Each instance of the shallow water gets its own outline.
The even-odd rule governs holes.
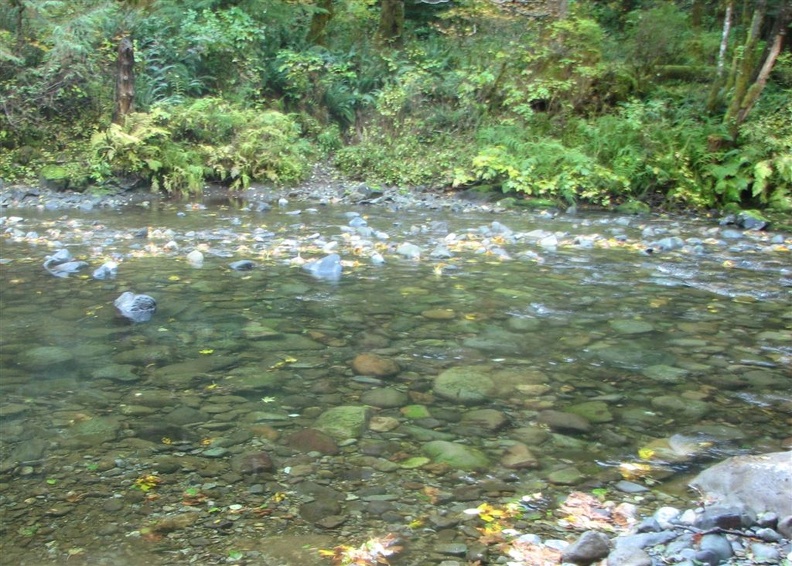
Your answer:
[[[789,443],[792,414],[792,239],[783,234],[739,233],[706,221],[600,215],[559,216],[478,211],[335,207],[301,210],[295,205],[260,213],[226,206],[156,204],[115,211],[73,212],[5,211],[0,268],[0,490],[2,551],[16,563],[225,563],[327,563],[305,548],[329,547],[395,531],[410,542],[399,563],[430,563],[441,559],[442,528],[415,529],[435,512],[454,513],[488,499],[611,485],[622,477],[663,490],[715,460],[739,453],[777,450]],[[301,450],[285,441],[292,433],[314,426],[322,413],[336,406],[360,406],[374,400],[369,416],[391,417],[392,428],[367,426],[356,439],[338,439],[338,454]],[[468,406],[436,394],[433,380],[448,368],[470,368],[503,384],[484,405]],[[479,448],[491,461],[485,471],[456,471],[413,460],[435,438]],[[159,307],[151,322],[133,325],[116,314],[112,301],[126,290],[153,295]],[[62,246],[91,268],[61,280],[43,270],[44,258]],[[312,278],[301,264],[332,252],[341,254],[344,275],[336,282]],[[350,362],[364,352],[399,364],[396,376],[357,376]],[[589,428],[549,428],[540,415],[547,410],[584,414]],[[507,469],[503,454],[517,441],[530,448],[538,465]],[[200,510],[194,522],[151,534],[146,525],[184,510]],[[109,258],[120,263],[116,280],[93,280],[89,273]],[[340,495],[338,507],[314,517],[300,506]],[[251,470],[244,460],[264,451],[273,460],[274,470]],[[680,237],[680,249],[659,252],[653,244],[670,237]],[[451,495],[439,504],[421,495],[426,485]],[[363,214],[371,234],[349,228],[352,213]],[[422,248],[421,258],[406,258],[398,247],[407,242]],[[196,269],[184,257],[195,248],[203,252],[204,265]],[[251,272],[227,268],[235,260],[254,260]],[[443,243],[452,257],[430,257]],[[386,261],[379,266],[369,258],[376,250]],[[503,420],[476,412],[493,408]],[[140,483],[150,473],[162,483]],[[498,480],[498,489],[481,483]]]

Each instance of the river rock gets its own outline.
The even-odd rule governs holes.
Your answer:
[[[482,429],[488,433],[495,432],[505,427],[509,422],[508,417],[501,411],[486,408],[472,410],[465,412],[462,416],[460,425]]]
[[[582,416],[571,413],[553,410],[545,410],[538,414],[538,422],[546,425],[555,431],[562,432],[588,432],[591,428],[591,423]]]
[[[382,378],[394,376],[401,370],[400,366],[393,360],[377,354],[371,353],[361,353],[354,358],[352,362],[352,368],[357,374]]]
[[[369,409],[364,406],[359,406],[345,405],[331,408],[323,412],[317,419],[314,424],[315,428],[339,441],[343,441],[360,437],[364,431],[369,417]]]
[[[614,419],[608,408],[608,404],[603,401],[589,401],[567,407],[566,411],[580,416],[592,423],[598,424],[610,422]]]
[[[116,439],[121,428],[119,420],[111,417],[94,417],[77,423],[65,431],[62,446],[66,448],[94,448],[103,443],[111,441]]]
[[[539,467],[539,459],[533,454],[528,446],[522,443],[516,443],[509,447],[501,458],[501,463],[504,467],[512,469],[533,469]]]
[[[210,419],[209,415],[203,412],[184,405],[176,408],[164,416],[164,420],[177,426],[191,424],[200,422],[204,422]]]
[[[465,404],[472,405],[484,403],[490,400],[495,390],[495,383],[481,368],[473,367],[457,367],[446,370],[435,378],[433,386],[434,393],[440,397],[453,401]]]
[[[405,392],[392,388],[378,388],[366,392],[362,395],[360,400],[363,404],[381,408],[391,408],[400,407],[408,403],[409,399]]]
[[[644,368],[640,371],[643,375],[655,381],[666,383],[677,383],[683,380],[689,373],[687,370],[662,364],[658,364]]]
[[[121,294],[113,303],[120,314],[134,323],[140,323],[149,321],[157,309],[157,304],[154,298],[145,294],[136,294],[128,291]]]
[[[591,564],[605,557],[609,554],[611,546],[608,536],[601,532],[597,531],[585,531],[577,540],[564,550],[562,556],[563,562],[570,562],[576,564],[586,565]]]
[[[56,346],[39,346],[23,352],[19,357],[20,364],[31,370],[42,370],[56,366],[67,364],[73,361],[73,354],[68,350],[64,348]]]
[[[432,459],[433,462],[446,464],[454,469],[463,470],[485,470],[489,468],[490,463],[487,457],[480,451],[473,447],[443,440],[435,440],[425,444],[422,448],[423,452]]]
[[[645,321],[630,319],[624,319],[620,320],[613,320],[609,322],[612,329],[619,334],[628,335],[641,334],[653,331],[654,329],[653,325]]]
[[[285,444],[294,449],[304,452],[317,452],[328,455],[333,455],[338,453],[339,449],[335,440],[329,435],[316,429],[308,428],[293,433],[285,438]]]
[[[625,546],[616,549],[607,556],[607,562],[608,566],[652,566],[653,562],[651,556],[641,548]]]
[[[93,371],[90,376],[94,379],[108,379],[121,382],[132,382],[137,381],[141,378],[134,372],[135,366],[128,364],[110,364]]]
[[[708,498],[722,505],[739,505],[757,514],[771,512],[780,517],[792,516],[792,452],[776,452],[761,455],[735,456],[704,470],[691,481],[690,485]]]
[[[671,395],[663,395],[652,398],[651,403],[652,407],[671,415],[683,416],[693,420],[699,419],[708,413],[710,409],[709,404],[705,402]]]
[[[193,250],[187,254],[186,258],[188,263],[192,267],[197,268],[201,268],[204,263],[204,257],[203,253],[198,250]]]
[[[230,461],[230,465],[232,470],[241,475],[256,475],[262,473],[270,472],[274,470],[275,466],[269,454],[263,451],[258,451],[233,456]]]

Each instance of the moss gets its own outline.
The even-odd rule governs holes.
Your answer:
[[[39,172],[39,176],[42,186],[48,189],[60,191],[66,190],[69,185],[69,172],[65,167],[53,164],[49,164],[42,167]]]
[[[623,214],[631,214],[638,215],[650,213],[651,208],[647,204],[637,200],[629,200],[615,207],[616,211]]]

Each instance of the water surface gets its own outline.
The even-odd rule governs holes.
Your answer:
[[[613,485],[622,478],[663,491],[715,460],[736,454],[777,450],[788,444],[792,410],[792,268],[788,235],[736,232],[707,221],[632,217],[335,207],[301,210],[295,205],[262,213],[220,205],[157,204],[114,211],[56,212],[5,210],[0,269],[0,474],[2,551],[17,563],[219,563],[246,559],[256,563],[324,563],[313,550],[395,532],[409,542],[400,563],[433,563],[447,535],[437,519],[488,500],[504,501],[539,491],[551,493]],[[297,445],[290,435],[314,427],[330,408],[366,405],[370,420],[354,438],[334,438],[335,449]],[[469,368],[500,386],[485,403],[463,404],[436,393],[435,378],[451,368]],[[422,447],[438,438],[480,450],[491,462],[484,471],[453,470],[429,461]],[[126,290],[153,295],[160,307],[151,322],[133,325],[115,313],[113,300]],[[62,280],[42,269],[44,258],[62,246],[91,268]],[[339,252],[345,267],[340,281],[314,279],[302,268],[303,262]],[[398,364],[398,373],[379,377],[356,373],[351,362],[362,353]],[[510,468],[503,456],[517,444],[530,450],[536,465]],[[92,280],[90,271],[111,258],[120,264],[116,280]],[[173,515],[189,517],[186,524],[151,532],[151,524]],[[584,416],[562,426],[551,424],[547,411]],[[252,271],[232,271],[227,265],[242,258],[256,262]],[[194,249],[204,253],[203,267],[195,268],[185,257]],[[674,237],[676,250],[663,251],[656,243]],[[365,226],[350,228],[355,213],[365,218]],[[404,243],[419,247],[421,257],[412,257]],[[428,499],[426,487],[448,495]]]

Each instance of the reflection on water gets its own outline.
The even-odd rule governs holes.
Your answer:
[[[209,564],[236,544],[250,548],[252,538],[298,536],[307,541],[318,530],[330,546],[361,533],[396,532],[436,507],[409,490],[426,484],[451,492],[461,483],[508,477],[503,494],[608,484],[621,478],[620,463],[641,462],[654,482],[739,452],[778,449],[788,438],[792,400],[789,242],[761,235],[724,243],[710,225],[608,217],[499,216],[496,230],[492,215],[362,209],[367,221],[350,229],[350,209],[282,210],[261,214],[217,208],[150,208],[68,216],[22,211],[5,217],[0,270],[0,420],[0,503],[3,507],[2,542],[21,564],[63,560],[72,545],[76,559],[132,562],[156,543],[168,552],[189,546],[190,552],[146,559],[168,564],[198,556]],[[434,441],[454,441],[483,454],[486,471],[457,471],[431,461],[425,446]],[[151,322],[134,325],[114,313],[113,302],[124,290],[154,296],[159,308]],[[472,381],[492,381],[483,401],[440,390],[438,376],[457,367]],[[81,274],[55,279],[42,268],[44,257],[63,245],[91,267]],[[331,252],[341,254],[345,271],[337,283],[312,278],[301,265]],[[144,524],[185,507],[202,511],[189,524],[151,534],[147,543]],[[687,239],[686,248],[665,254],[644,255],[646,229]],[[332,408],[363,407],[361,426],[351,432],[327,423]],[[89,273],[110,258],[119,263],[117,279],[97,282]],[[245,258],[257,263],[252,271],[233,271],[228,264]],[[196,248],[205,256],[200,270],[184,258]],[[404,258],[403,242],[421,248],[421,259]],[[514,465],[515,445],[524,451],[521,465]],[[370,260],[375,251],[387,260],[381,266]],[[306,508],[318,500],[328,508]]]

